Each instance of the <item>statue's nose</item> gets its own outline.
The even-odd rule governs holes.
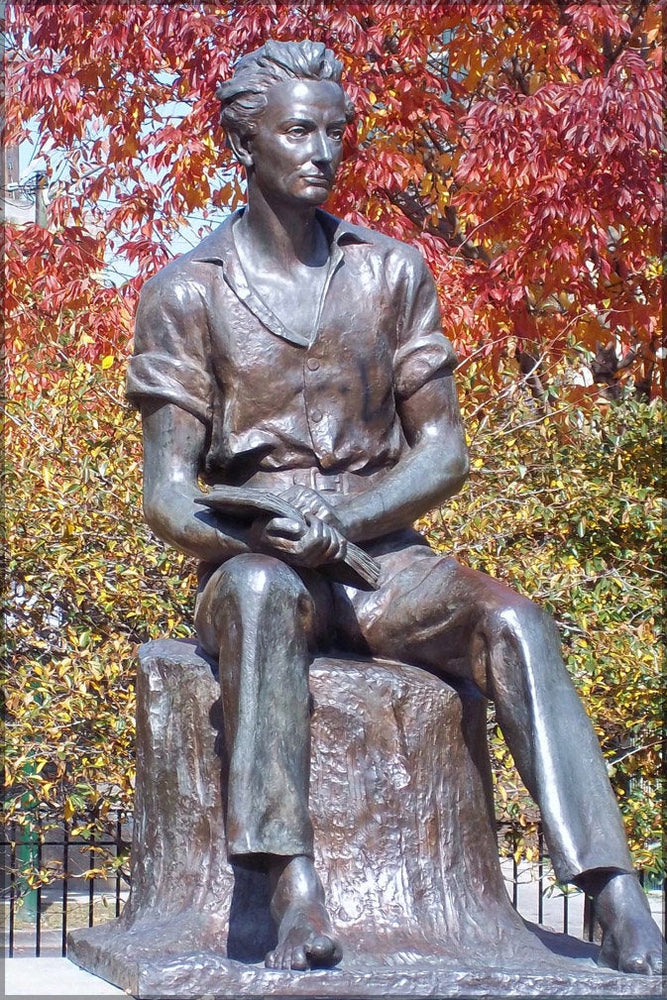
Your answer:
[[[312,159],[316,162],[323,162],[327,163],[331,162],[333,156],[330,139],[326,134],[320,134],[315,137],[314,144],[313,155]]]

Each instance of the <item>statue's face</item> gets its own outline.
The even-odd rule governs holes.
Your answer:
[[[328,198],[342,155],[342,141],[346,123],[343,90],[335,83],[328,81],[290,80],[272,86],[266,94],[267,104],[258,120],[254,134],[245,141],[255,182],[269,200],[277,200],[318,206]]]

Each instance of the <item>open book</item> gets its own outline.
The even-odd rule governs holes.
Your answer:
[[[251,521],[260,516],[283,517],[301,521],[306,520],[306,516],[290,503],[277,494],[268,491],[250,487],[223,486],[215,486],[210,493],[195,498],[195,502],[211,509],[242,520]],[[346,555],[344,560],[320,565],[317,570],[333,580],[365,590],[377,590],[380,568],[379,563],[355,544],[346,540]]]

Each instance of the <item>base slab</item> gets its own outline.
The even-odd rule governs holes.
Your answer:
[[[408,952],[391,955],[382,962],[376,957],[349,953],[336,969],[305,972],[267,970],[260,964],[244,964],[211,952],[197,952],[182,956],[151,958],[140,945],[132,958],[132,932],[120,932],[111,924],[76,932],[70,939],[72,961],[126,990],[133,997],[160,1000],[199,998],[209,1000],[230,1000],[243,997],[256,998],[361,1000],[365,998],[399,998],[540,997],[657,997],[663,997],[663,977],[628,975],[598,967],[593,959],[599,949],[573,938],[528,925],[536,950],[521,963],[507,963],[493,954],[485,961],[474,955],[469,968],[445,955],[426,956]]]

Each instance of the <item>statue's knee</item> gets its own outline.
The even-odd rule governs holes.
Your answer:
[[[517,640],[533,645],[537,642],[541,644],[546,643],[551,644],[559,642],[557,629],[552,617],[535,603],[526,598],[516,595],[516,599],[511,603],[497,612],[497,617],[503,632],[515,636]]]
[[[313,602],[310,594],[297,574],[292,568],[275,558],[255,553],[245,553],[230,559],[214,573],[199,596],[195,618],[196,627],[204,648],[219,647],[221,639],[237,626],[238,622],[252,623],[282,621],[285,627],[309,627],[313,614]]]
[[[277,558],[256,553],[246,553],[237,556],[225,563],[217,572],[217,586],[220,591],[230,596],[233,594],[242,596],[250,594],[260,596],[282,594],[288,599],[291,594],[297,599],[305,590],[304,585],[294,570]]]
[[[512,594],[510,600],[489,608],[473,633],[471,644],[471,663],[473,679],[486,695],[497,686],[491,679],[500,673],[506,674],[516,668],[520,672],[529,667],[532,672],[548,667],[554,660],[550,654],[559,651],[559,636],[553,619],[536,604],[524,597]]]

